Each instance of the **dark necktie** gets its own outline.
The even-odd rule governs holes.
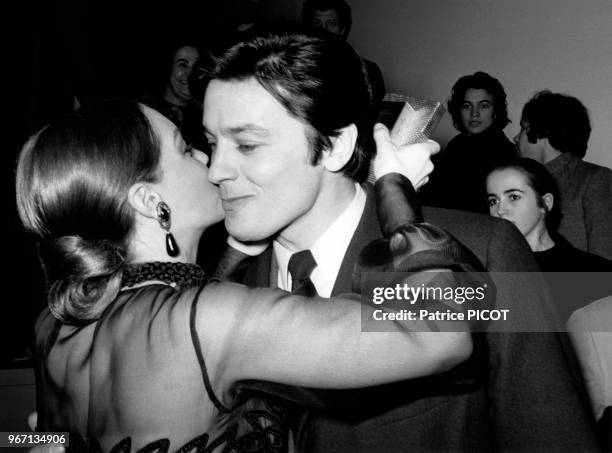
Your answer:
[[[317,264],[310,250],[304,250],[293,254],[290,258],[288,265],[288,270],[292,278],[292,293],[311,297],[317,295],[316,289],[310,278],[310,275]]]

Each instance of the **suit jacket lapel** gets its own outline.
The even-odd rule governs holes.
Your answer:
[[[273,257],[273,249],[271,246],[260,255],[255,258],[248,268],[245,274],[243,283],[248,286],[253,287],[277,287],[277,280],[278,266]]]
[[[340,294],[352,292],[352,288],[353,268],[362,249],[372,241],[382,237],[382,233],[378,221],[375,199],[374,188],[369,184],[361,184],[366,193],[366,204],[359,223],[355,231],[344,256],[342,263],[331,294],[333,296]]]

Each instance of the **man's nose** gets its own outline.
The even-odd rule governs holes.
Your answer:
[[[217,144],[212,153],[208,175],[208,179],[214,184],[219,184],[225,181],[236,179],[237,175],[236,165],[229,153]]]
[[[473,107],[471,110],[471,116],[472,118],[476,118],[480,116],[479,109],[477,107]]]

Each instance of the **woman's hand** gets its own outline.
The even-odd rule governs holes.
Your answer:
[[[374,128],[374,137],[377,149],[377,153],[374,159],[373,164],[374,175],[377,179],[389,173],[399,173],[407,177],[411,182],[416,191],[429,181],[429,175],[433,170],[434,167],[430,157],[440,151],[440,145],[432,139],[422,143],[410,144],[399,146],[393,143],[390,137],[389,130],[382,123],[377,123]]]

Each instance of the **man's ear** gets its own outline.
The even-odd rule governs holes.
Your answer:
[[[157,218],[157,205],[162,200],[159,194],[151,189],[150,185],[140,182],[132,185],[128,192],[128,201],[133,208],[140,214],[149,218]]]
[[[339,171],[345,166],[352,156],[355,148],[358,132],[355,124],[350,124],[350,125],[340,129],[340,135],[331,138],[332,146],[328,149],[323,151],[323,155],[322,159],[324,167],[331,172],[335,172]]]
[[[547,193],[542,196],[542,199],[546,207],[547,212],[551,211],[554,205],[554,197],[552,193]]]

